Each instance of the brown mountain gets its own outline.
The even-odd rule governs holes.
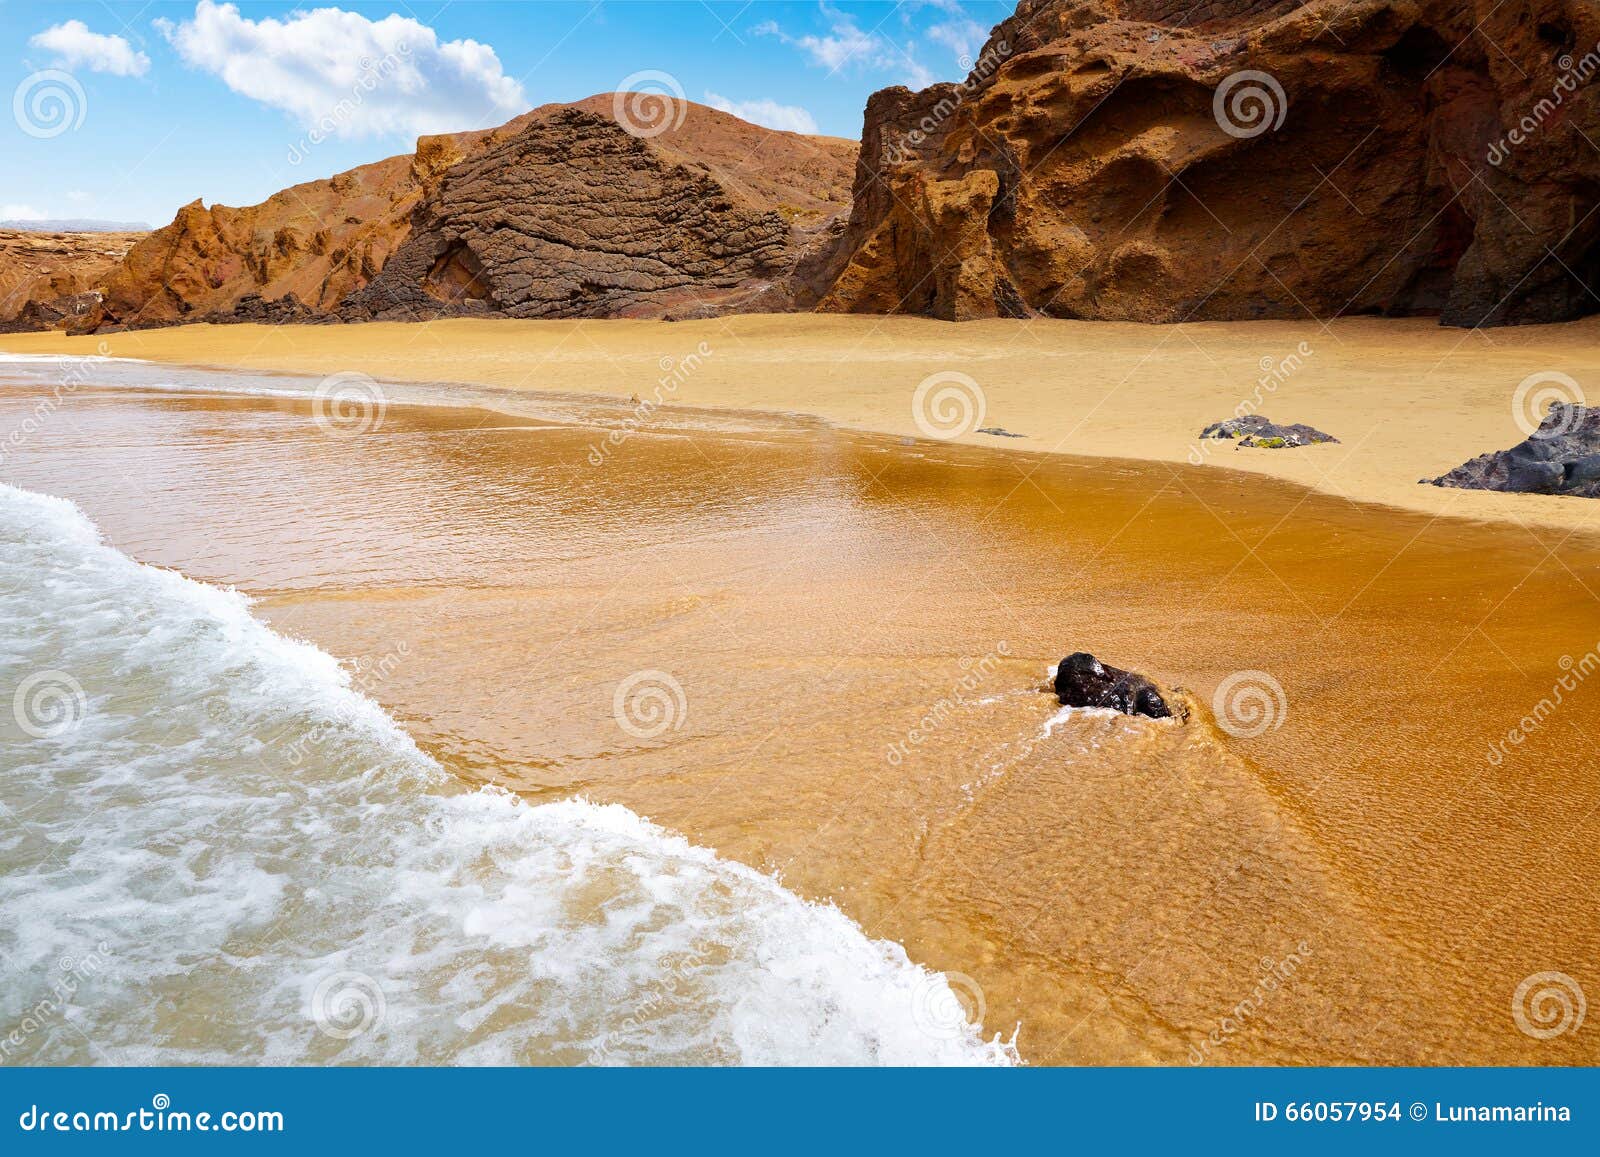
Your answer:
[[[33,230],[0,229],[0,332],[48,328],[74,315],[91,312],[98,303],[97,290],[143,234],[110,232],[43,232]]]
[[[996,28],[967,83],[881,91],[869,100],[850,223],[838,245],[806,268],[801,300],[827,310],[919,313],[955,319],[1004,315],[1164,321],[1436,312],[1458,325],[1564,320],[1600,310],[1600,5],[1582,0],[1027,0]]]
[[[1584,0],[1025,0],[994,32],[965,83],[880,91],[868,100],[862,143],[774,132],[697,105],[610,94],[535,110],[493,131],[423,138],[416,152],[294,187],[248,209],[191,205],[136,245],[103,283],[103,303],[76,296],[99,272],[25,291],[11,324],[150,325],[189,320],[349,320],[467,315],[528,317],[649,316],[754,309],[908,312],[955,320],[1000,315],[1163,321],[1424,313],[1461,325],[1559,321],[1600,311],[1600,5]]]
[[[305,321],[381,317],[418,318],[458,313],[510,316],[654,315],[757,294],[782,305],[769,289],[822,222],[847,208],[855,142],[772,131],[690,102],[643,108],[605,93],[577,104],[542,106],[495,130],[421,138],[417,151],[283,190],[259,205],[243,208],[190,204],[167,226],[142,239],[105,283],[102,307],[78,327],[162,325],[189,320]]]

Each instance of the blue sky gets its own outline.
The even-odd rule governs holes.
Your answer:
[[[990,27],[1013,9],[1005,0],[919,0],[817,3],[812,0],[398,0],[323,6],[210,0],[40,3],[0,0],[0,54],[12,115],[0,118],[0,217],[87,217],[166,224],[185,202],[252,204],[281,188],[410,149],[418,133],[491,126],[535,105],[629,87],[674,92],[779,127],[857,138],[866,96],[892,84],[920,85],[963,77]]]

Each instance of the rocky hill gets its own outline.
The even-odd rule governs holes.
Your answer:
[[[49,328],[73,316],[90,314],[98,304],[98,289],[143,235],[141,233],[85,232],[50,233],[0,228],[0,332]]]
[[[787,302],[772,286],[821,224],[847,208],[856,143],[768,130],[691,102],[679,102],[657,121],[607,93],[573,105],[542,106],[495,130],[421,138],[417,151],[283,190],[259,205],[243,208],[190,204],[167,226],[142,239],[105,281],[100,308],[72,323],[75,328],[164,325],[184,321],[309,321],[472,314],[491,316],[605,316],[713,308],[730,299],[771,309]]]
[[[917,313],[955,319],[1008,315],[1153,321],[1434,313],[1457,325],[1558,321],[1600,311],[1600,5],[1590,0],[1023,0],[1014,16],[997,26],[966,83],[878,92],[868,104],[851,219],[835,245],[806,266],[799,299],[826,310]]]
[[[10,324],[96,328],[209,320],[320,321],[472,315],[522,317],[647,316],[783,308],[946,317],[1035,316],[1150,321],[1428,314],[1463,327],[1566,320],[1600,311],[1600,5],[1584,0],[1026,0],[995,29],[966,82],[877,92],[868,101],[861,143],[775,132],[698,105],[616,93],[534,110],[496,130],[423,138],[416,152],[294,187],[250,208],[186,206],[173,223],[141,239],[112,272],[93,264],[69,278],[11,292]]]

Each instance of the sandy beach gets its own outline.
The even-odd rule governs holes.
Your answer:
[[[364,373],[383,381],[459,383],[690,406],[811,414],[844,428],[926,438],[912,407],[917,386],[932,374],[967,374],[982,392],[983,428],[1000,428],[1020,437],[965,433],[954,441],[1018,451],[1195,464],[1269,475],[1338,497],[1442,516],[1509,521],[1532,528],[1587,532],[1599,525],[1595,505],[1569,498],[1472,492],[1417,485],[1483,452],[1508,448],[1525,438],[1514,406],[1518,385],[1535,375],[1555,373],[1600,390],[1600,322],[1478,331],[1443,329],[1430,319],[1342,319],[1327,323],[1214,323],[1171,326],[1047,321],[952,324],[915,318],[752,315],[705,321],[478,321],[316,326],[191,326],[72,338],[50,333],[0,337],[0,351],[108,355],[174,363],[309,374]],[[1339,444],[1281,451],[1243,450],[1197,437],[1206,424],[1233,416],[1240,406],[1281,423],[1306,422],[1339,438]]]
[[[970,1017],[1036,1064],[1583,1063],[1593,1058],[1585,1036],[1536,1041],[1508,1013],[1518,983],[1556,969],[1591,984],[1594,795],[1595,543],[1577,520],[1534,533],[1461,500],[1478,522],[1348,501],[1291,483],[1185,463],[1016,455],[1020,439],[912,440],[906,385],[933,363],[879,373],[850,424],[891,426],[893,434],[845,432],[811,419],[681,407],[598,458],[653,372],[640,349],[666,335],[690,349],[716,329],[615,326],[630,370],[590,343],[614,327],[507,327],[506,345],[567,335],[525,387],[612,393],[610,401],[527,394],[501,414],[440,404],[477,390],[423,390],[433,404],[359,413],[342,429],[308,396],[317,379],[284,380],[285,397],[239,397],[274,380],[93,362],[67,402],[50,404],[63,369],[35,364],[7,396],[6,428],[32,432],[7,455],[7,483],[73,499],[130,558],[249,592],[266,623],[331,654],[457,785],[503,789],[534,805],[619,805],[819,902],[948,977],[961,1011],[913,1030],[926,1043]],[[1194,715],[1183,727],[1091,713],[1058,714],[1045,672],[1072,649],[1090,649],[1182,689]],[[711,353],[681,390],[720,407],[779,408],[828,362],[783,359],[752,339],[731,373]],[[435,344],[410,375],[432,381],[450,370],[444,337],[493,326],[259,331],[315,371],[352,337],[388,338],[392,349],[344,365],[399,379],[401,336]],[[729,950],[717,939],[642,970],[646,987],[616,1007],[666,1011],[658,977],[687,971],[695,1016],[722,1007],[704,972]],[[217,342],[187,359],[224,361],[253,332],[235,328],[118,335],[110,352],[125,355]],[[513,385],[537,358],[460,343],[459,368]],[[325,761],[315,730],[261,747],[290,783]],[[471,940],[438,968],[445,991],[463,961],[521,992],[522,955],[479,957]],[[592,1047],[543,1028],[503,1057],[594,1061]],[[354,949],[354,964],[402,997],[382,923]],[[420,847],[476,860],[473,827]],[[1039,422],[991,398],[988,421],[1022,433]],[[1233,685],[1263,714],[1223,726]],[[639,685],[642,718],[623,727],[622,691]],[[367,856],[364,846],[332,838],[317,855]],[[517,897],[567,886],[560,866]],[[212,1025],[182,1022],[174,1039],[212,1039]],[[745,319],[737,326],[806,327],[813,319]],[[103,694],[130,694],[116,665]],[[1337,428],[1318,413],[1268,414]],[[359,781],[361,754],[331,782]],[[1174,446],[1189,423],[1161,419]],[[841,399],[847,373],[819,393]],[[219,965],[216,992],[238,983]]]

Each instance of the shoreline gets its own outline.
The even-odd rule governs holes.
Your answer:
[[[1522,439],[1512,403],[1519,382],[1546,371],[1600,381],[1600,320],[1492,332],[1444,330],[1431,319],[1340,319],[1325,327],[1280,321],[1167,325],[1060,321],[944,323],[917,318],[795,314],[747,315],[693,322],[459,320],[331,326],[184,326],[70,338],[55,333],[0,336],[4,352],[74,356],[94,353],[190,367],[310,375],[358,373],[383,381],[436,388],[481,387],[520,393],[610,399],[629,406],[813,417],[841,429],[1039,455],[1210,467],[1280,479],[1336,498],[1444,517],[1577,533],[1600,530],[1600,509],[1573,498],[1454,490],[1419,484],[1485,452],[1507,448]],[[1280,423],[1307,422],[1336,436],[1341,443],[1290,450],[1247,450],[1199,440],[1199,430],[1243,405]],[[912,409],[918,386],[933,378],[921,416],[949,386],[949,406],[970,405],[975,382],[982,427],[1015,434],[937,437]]]

